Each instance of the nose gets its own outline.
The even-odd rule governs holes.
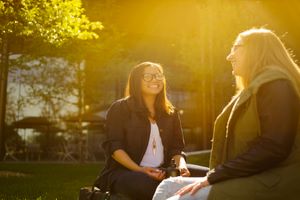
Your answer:
[[[227,55],[226,59],[227,61],[231,61],[233,57],[233,53],[231,52]]]

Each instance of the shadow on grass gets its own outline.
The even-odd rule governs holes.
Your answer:
[[[87,164],[80,164],[36,163],[0,163],[0,200],[32,200],[30,199],[38,200],[77,200],[80,187],[91,185],[94,181],[99,172],[103,166],[103,163]]]

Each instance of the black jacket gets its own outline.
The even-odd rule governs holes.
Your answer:
[[[124,150],[129,155],[132,160],[138,164],[141,162],[147,147],[150,134],[150,123],[147,117],[146,110],[144,107],[138,106],[134,99],[129,97],[130,98],[121,99],[112,104],[108,112],[106,120],[106,124],[107,138],[103,144],[104,152],[105,150],[106,161],[105,166],[97,180],[96,184],[101,190],[107,190],[120,173],[124,172],[124,170],[128,170],[112,158],[113,152],[119,149]],[[166,112],[157,113],[156,122],[157,123],[164,148],[164,165],[168,164],[174,155],[183,155],[184,142],[181,125],[178,113],[176,111],[171,114],[164,113]]]
[[[300,105],[299,100],[294,89],[288,80],[276,80],[262,86],[259,90],[257,96],[257,110],[261,126],[261,136],[257,137],[249,146],[248,150],[234,159],[228,161],[223,164],[218,166],[208,173],[208,181],[212,184],[230,179],[254,175],[263,171],[274,167],[288,157],[296,135],[300,112]]]

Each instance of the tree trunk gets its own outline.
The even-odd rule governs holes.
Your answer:
[[[9,61],[8,63],[9,57],[9,52],[8,37],[5,33],[2,38],[1,55],[0,75],[0,160],[2,160],[5,154],[5,125],[6,107],[7,89],[8,69]]]
[[[75,64],[77,68],[77,72],[78,90],[78,104],[77,102],[78,110],[78,121],[79,139],[79,157],[80,163],[83,163],[84,161],[84,137],[82,127],[83,108],[84,103],[83,102],[83,98],[84,93],[83,89],[83,69],[81,69],[81,63],[79,62],[75,63]]]

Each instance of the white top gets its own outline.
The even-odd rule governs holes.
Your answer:
[[[151,123],[151,128],[150,135],[147,148],[142,160],[140,164],[140,166],[154,167],[158,167],[163,163],[164,159],[164,150],[158,127],[156,123]]]

